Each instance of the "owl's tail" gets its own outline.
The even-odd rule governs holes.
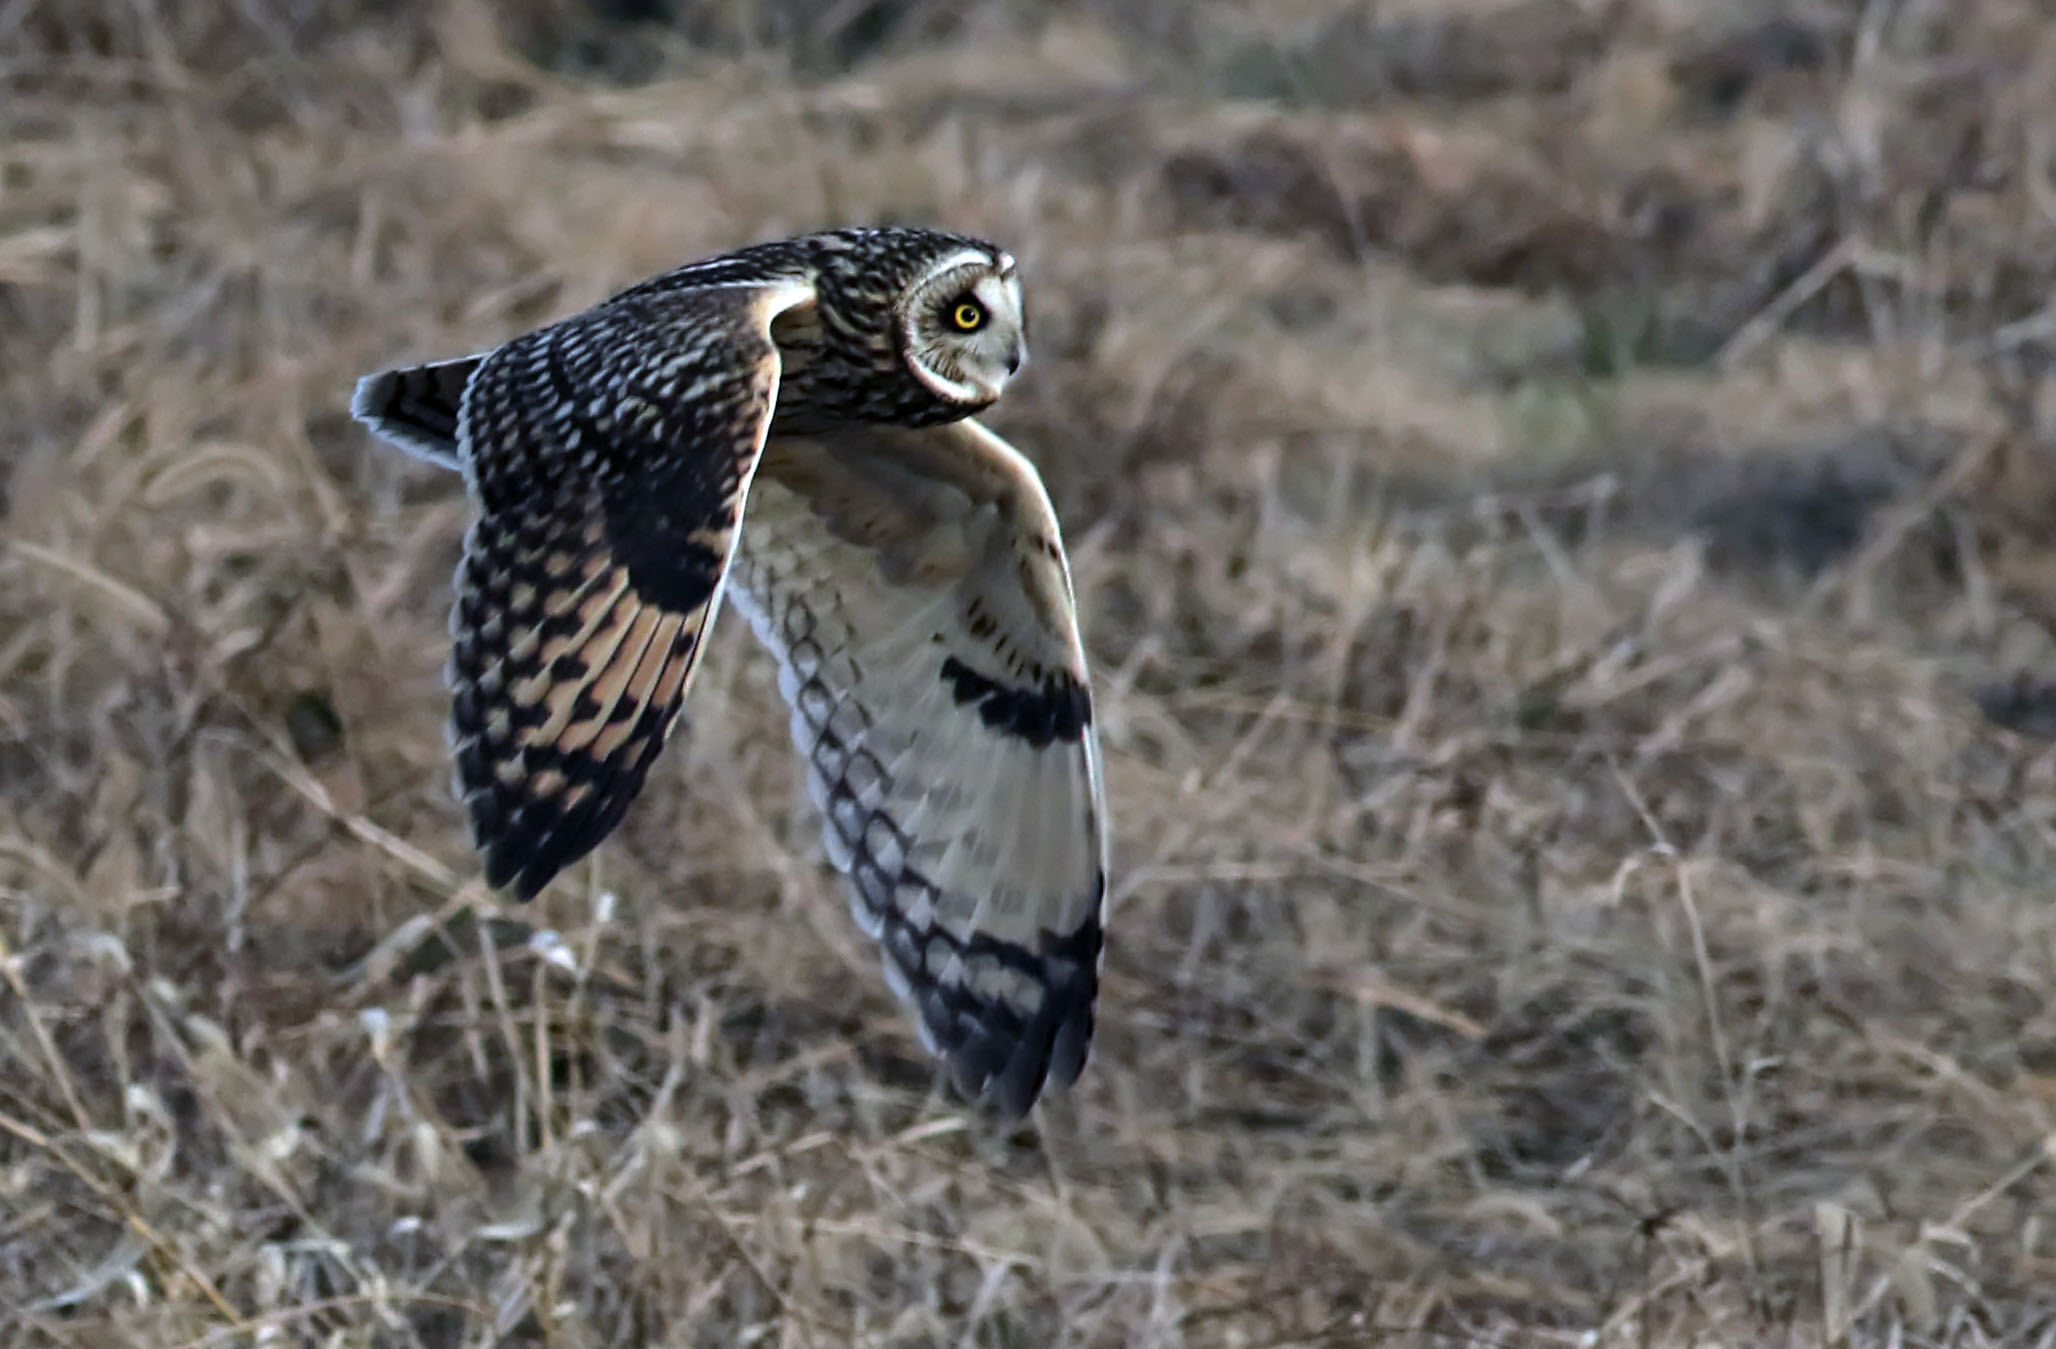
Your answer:
[[[357,384],[350,408],[352,416],[381,438],[415,456],[452,470],[462,470],[462,455],[459,440],[459,410],[464,388],[485,356],[481,353],[456,359],[384,371],[363,377]]]

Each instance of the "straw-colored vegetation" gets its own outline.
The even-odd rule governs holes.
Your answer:
[[[2032,1345],[2056,1335],[2056,920],[2056,473],[2056,23],[2039,0],[1348,0],[588,4],[581,0],[0,0],[0,1341],[19,1346],[1193,1345]],[[457,480],[372,445],[343,412],[354,376],[392,361],[471,351],[685,259],[788,231],[885,219],[937,222],[1006,242],[1029,276],[1035,361],[993,420],[1043,464],[1069,535],[1099,689],[1118,839],[1101,1039],[1080,1087],[1010,1132],[967,1118],[942,1091],[817,854],[766,667],[738,624],[723,625],[679,739],[619,835],[530,908],[492,904],[446,788],[443,614],[466,509]]]

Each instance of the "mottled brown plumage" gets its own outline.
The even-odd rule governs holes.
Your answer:
[[[1048,1082],[1075,1080],[1090,1046],[1102,941],[1106,837],[1096,731],[1060,531],[1032,465],[969,417],[991,404],[1024,358],[1024,323],[1013,260],[991,244],[936,231],[844,230],[754,246],[678,269],[477,356],[384,372],[361,381],[352,411],[384,439],[465,473],[479,510],[457,578],[449,672],[456,774],[490,883],[526,899],[607,835],[628,807],[671,729],[726,588],[774,656],[829,860],[849,878],[855,918],[882,945],[888,979],[965,1092],[1017,1116]]]

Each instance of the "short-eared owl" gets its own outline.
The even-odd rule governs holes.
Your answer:
[[[1049,1082],[1074,1081],[1088,1055],[1101,957],[1106,835],[1099,752],[1068,567],[1052,506],[1031,463],[972,416],[992,405],[1025,357],[1025,320],[1014,258],[981,240],[918,229],[847,229],[757,245],[685,266],[477,355],[372,374],[358,383],[352,413],[383,439],[464,474],[478,511],[457,576],[449,667],[456,779],[490,883],[528,899],[620,821],[674,724],[709,628],[727,593],[772,653],[829,859],[848,877],[856,921],[883,946],[885,974],[965,1093],[1019,1117]]]

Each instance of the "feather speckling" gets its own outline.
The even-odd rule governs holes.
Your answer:
[[[1090,689],[1059,527],[1030,461],[976,421],[1025,361],[1025,323],[1015,260],[983,240],[919,229],[858,229],[764,243],[687,265],[478,355],[385,371],[360,381],[352,412],[377,434],[424,459],[462,470],[477,508],[456,580],[449,675],[456,780],[490,884],[527,899],[605,838],[628,810],[676,722],[709,629],[728,593],[773,657],[828,861],[846,876],[855,921],[880,945],[886,979],[963,1091],[1012,1117],[1026,1112],[1048,1084],[1075,1081],[1089,1052],[1104,939],[1107,819]]]

